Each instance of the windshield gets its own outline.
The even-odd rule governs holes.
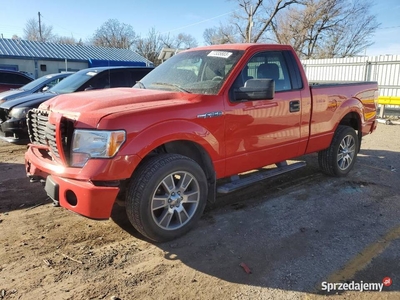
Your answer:
[[[211,50],[200,50],[196,51],[184,52],[174,56],[156,68],[146,76],[138,83],[133,87],[140,88],[175,91],[180,91],[189,93],[208,94],[217,94],[222,85],[235,65],[243,54],[243,51],[233,50],[223,50],[219,51]]]
[[[53,87],[48,90],[48,92],[60,94],[70,93],[75,92],[85,83],[93,77],[98,74],[98,73],[90,71],[85,71],[83,72],[78,72],[71,75],[64,79]]]
[[[26,91],[34,89],[41,85],[49,79],[53,77],[51,76],[43,76],[21,87],[20,90]]]

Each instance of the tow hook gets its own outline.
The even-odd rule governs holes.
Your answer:
[[[46,180],[41,177],[37,176],[31,176],[33,175],[29,176],[28,176],[30,180],[31,183],[35,183],[39,182],[44,186],[46,182]]]
[[[38,176],[29,176],[30,182],[32,183],[41,182],[42,178]]]
[[[53,203],[53,207],[60,207],[59,201],[49,198],[53,201],[52,205]]]

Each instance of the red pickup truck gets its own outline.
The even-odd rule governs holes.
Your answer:
[[[153,70],[132,88],[119,88],[58,96],[29,112],[27,117],[31,142],[25,156],[27,173],[31,180],[42,182],[48,195],[53,199],[54,203],[87,217],[97,219],[109,219],[117,196],[123,194],[128,217],[134,227],[146,237],[155,241],[167,241],[182,235],[195,225],[202,214],[207,201],[214,201],[218,193],[228,193],[263,179],[302,167],[304,163],[287,164],[286,160],[317,151],[319,164],[323,172],[336,176],[345,176],[353,167],[363,136],[375,131],[378,87],[376,82],[309,84],[299,60],[290,46],[259,44],[230,44],[195,48],[177,54]],[[266,170],[261,167],[276,163],[276,169]],[[242,175],[249,170],[262,170],[248,175]]]

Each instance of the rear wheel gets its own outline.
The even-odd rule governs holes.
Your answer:
[[[126,208],[128,217],[133,226],[143,235],[152,240],[159,242],[171,240],[184,234],[190,230],[200,218],[204,210],[207,200],[207,183],[205,174],[201,167],[193,160],[184,156],[176,154],[164,154],[149,159],[142,164],[135,172],[130,184],[126,198]]]
[[[345,176],[350,172],[353,167],[356,160],[357,152],[359,148],[359,140],[355,131],[352,127],[341,125],[339,125],[335,133],[330,146],[326,149],[318,153],[318,157],[319,165],[323,172],[329,175],[341,177],[341,176]]]

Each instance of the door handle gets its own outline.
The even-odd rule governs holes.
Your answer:
[[[296,112],[300,111],[300,100],[293,100],[289,102],[289,111],[292,112]]]

